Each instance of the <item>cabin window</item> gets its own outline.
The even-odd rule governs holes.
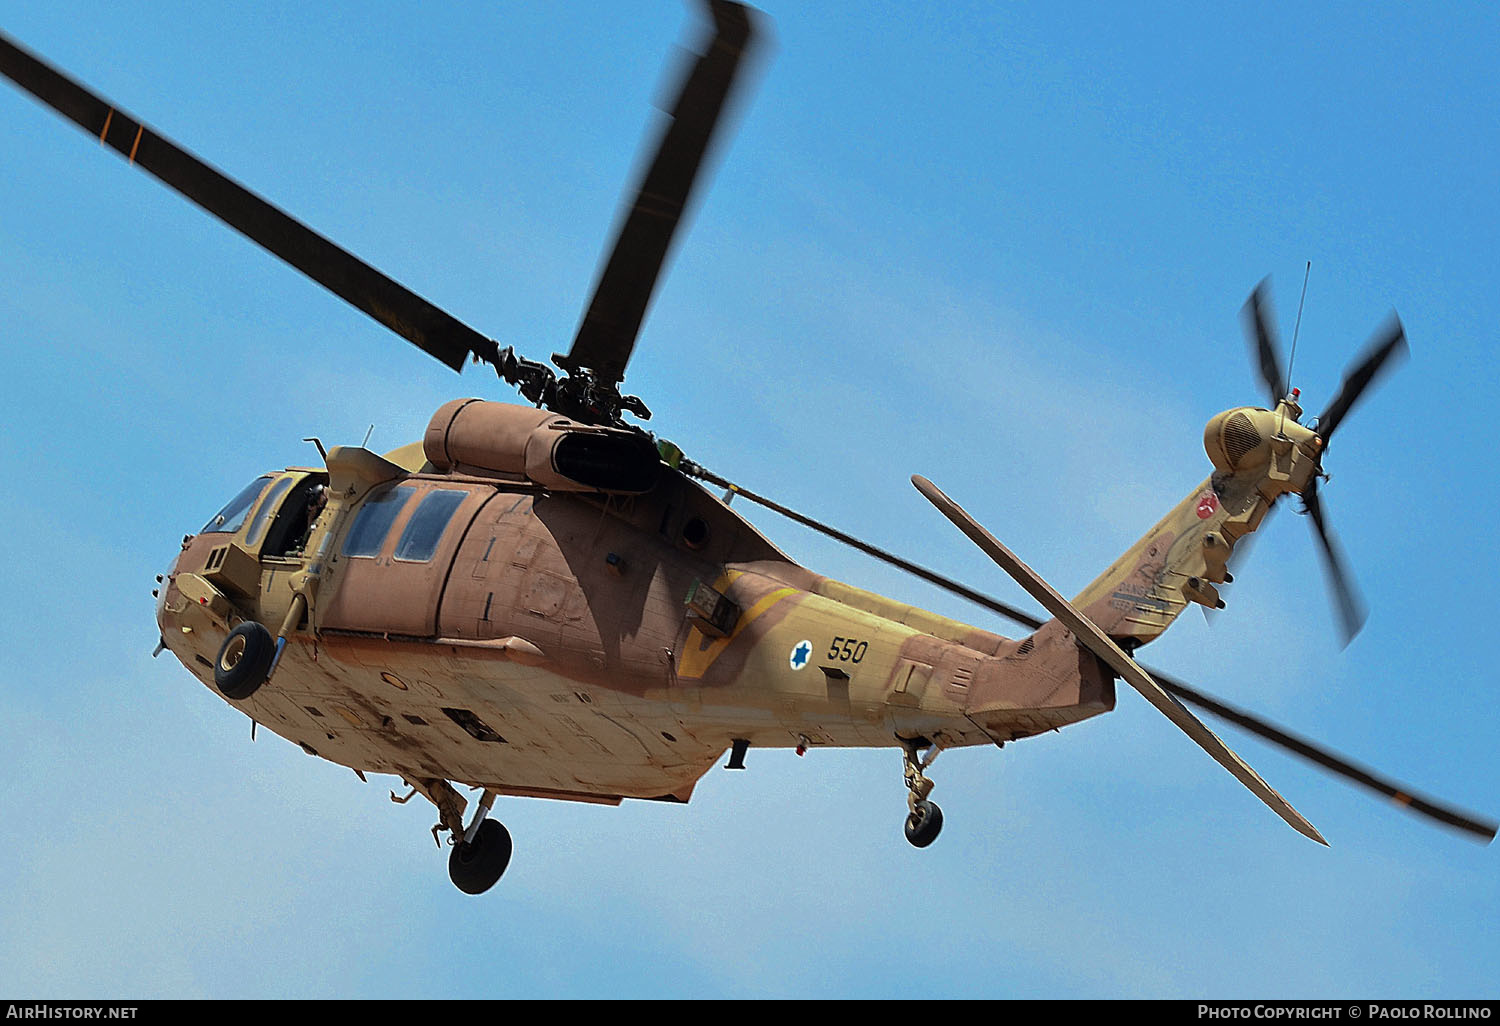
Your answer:
[[[235,533],[242,527],[252,506],[270,479],[270,474],[255,480],[248,485],[217,513],[202,529],[199,533]]]
[[[379,553],[391,526],[415,489],[409,486],[399,486],[369,497],[362,504],[346,537],[343,548],[344,556],[373,556]]]
[[[285,475],[274,484],[260,504],[246,537],[246,546],[253,548],[260,543],[284,496],[293,483],[293,478]]]
[[[466,491],[447,489],[439,489],[430,492],[424,497],[410,519],[393,553],[396,559],[421,562],[431,559],[453,514],[468,495]]]

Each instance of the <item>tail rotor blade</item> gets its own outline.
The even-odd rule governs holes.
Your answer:
[[[1286,395],[1288,386],[1279,357],[1279,345],[1270,308],[1269,289],[1269,277],[1257,285],[1242,311],[1242,316],[1251,337],[1262,382],[1266,386],[1272,408]]]
[[[1343,645],[1347,646],[1363,627],[1367,614],[1365,606],[1351,582],[1352,578],[1338,543],[1327,525],[1316,483],[1315,477],[1303,496],[1307,511],[1312,520],[1318,541],[1326,578],[1336,604],[1340,620]]]
[[[1372,339],[1364,357],[1345,375],[1339,391],[1317,420],[1317,431],[1326,443],[1350,410],[1389,365],[1392,357],[1404,357],[1410,352],[1400,319],[1393,315],[1390,323]]]

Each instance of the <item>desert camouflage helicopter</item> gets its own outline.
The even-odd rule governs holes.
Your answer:
[[[123,156],[456,371],[471,359],[488,364],[533,406],[458,398],[434,413],[422,441],[381,455],[358,446],[319,447],[325,466],[288,468],[256,478],[183,545],[157,593],[162,649],[246,715],[315,755],[359,771],[394,774],[437,808],[455,885],[477,895],[498,881],[511,859],[511,836],[489,813],[497,796],[525,796],[617,805],[626,798],[687,802],[697,781],[729,750],[728,769],[743,769],[749,747],[889,747],[900,751],[908,795],[905,837],[918,848],[933,843],[943,824],[927,771],[943,749],[1014,742],[1112,710],[1115,679],[1124,679],[1298,832],[1323,843],[1320,833],[1183,706],[1194,704],[1435,819],[1488,841],[1496,825],[1413,794],[1321,748],[1135,662],[1132,651],[1162,633],[1190,603],[1217,609],[1233,551],[1283,496],[1299,496],[1313,521],[1348,636],[1363,620],[1318,497],[1326,446],[1350,409],[1406,345],[1399,321],[1382,330],[1312,427],[1284,378],[1263,286],[1245,307],[1270,405],[1230,409],[1209,421],[1204,440],[1213,473],[1071,602],[1062,597],[933,484],[917,476],[913,484],[1054,617],[1046,622],[793,511],[719,477],[624,418],[649,419],[644,402],[619,390],[646,309],[760,16],[736,2],[707,0],[712,27],[688,71],[569,351],[551,358],[563,377],[455,320],[0,35],[0,72]],[[794,562],[730,507],[734,496],[757,502],[1025,625],[1032,633],[1014,640],[820,576]],[[473,812],[454,784],[482,790]]]

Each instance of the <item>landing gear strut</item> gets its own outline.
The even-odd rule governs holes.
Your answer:
[[[456,836],[449,860],[450,879],[464,893],[475,895],[485,892],[499,880],[508,866],[512,853],[512,840],[508,831],[499,821],[486,818],[496,796],[494,792],[486,790],[481,799],[472,822],[461,835]]]
[[[924,771],[936,758],[941,748],[924,738],[908,739],[897,737],[903,749],[904,776],[908,792],[909,814],[905,820],[904,833],[909,843],[918,848],[925,848],[935,841],[942,827],[943,819],[940,807],[927,799],[935,784],[926,777]],[[918,756],[922,748],[928,749],[926,756]]]
[[[437,807],[440,821],[432,830],[436,843],[440,832],[449,832],[452,849],[449,858],[450,880],[463,892],[474,895],[484,893],[498,881],[509,865],[513,848],[510,833],[499,821],[486,818],[497,796],[492,790],[484,791],[469,826],[463,826],[464,800],[446,780],[407,780],[413,791],[402,799],[392,792],[391,800],[401,805],[419,792]]]

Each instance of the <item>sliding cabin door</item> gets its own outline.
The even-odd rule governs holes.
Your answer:
[[[333,563],[334,590],[318,619],[321,627],[428,638],[434,634],[439,603],[458,548],[477,512],[495,493],[493,488],[408,480],[373,490],[352,514]]]

